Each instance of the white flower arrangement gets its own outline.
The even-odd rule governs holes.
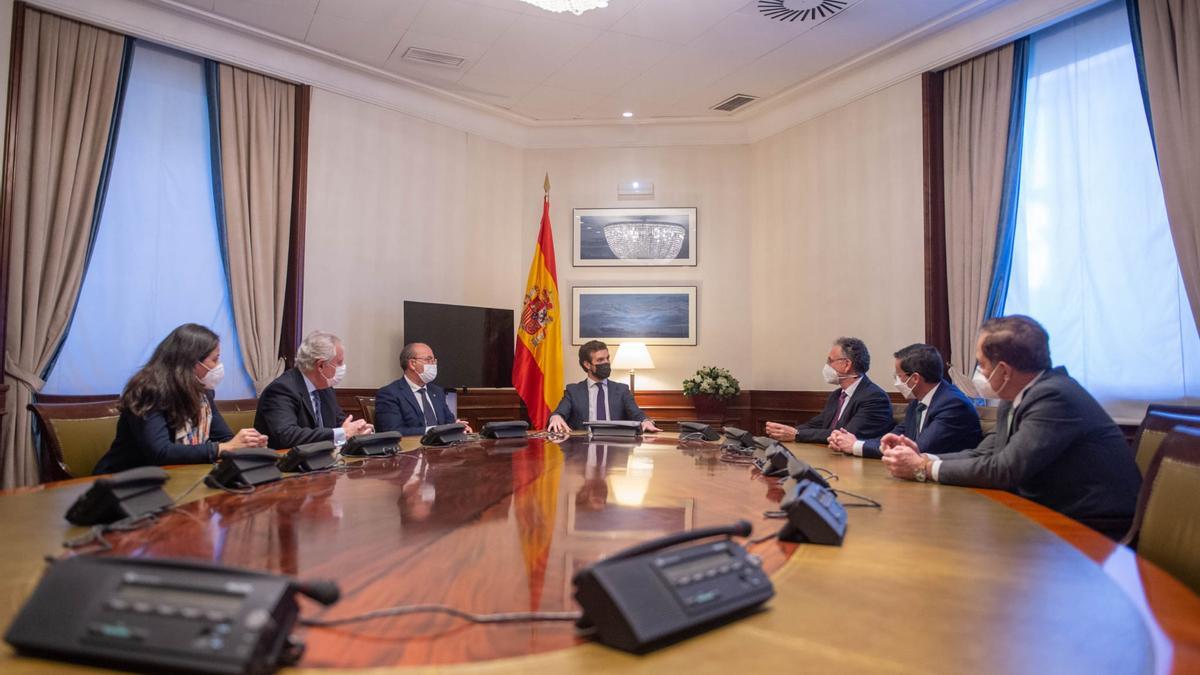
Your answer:
[[[694,376],[683,381],[683,393],[687,396],[694,396],[698,394],[710,395],[720,399],[731,399],[741,392],[738,380],[727,370],[722,368],[705,366],[700,368]]]

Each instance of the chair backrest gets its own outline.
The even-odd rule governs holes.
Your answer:
[[[1169,431],[1179,425],[1200,426],[1200,407],[1174,406],[1152,404],[1148,408],[1142,423],[1139,427],[1134,440],[1135,461],[1144,478],[1150,464]]]
[[[28,409],[34,413],[41,436],[41,479],[46,482],[90,475],[99,459],[108,451],[115,437],[119,415],[119,398],[78,403],[51,403],[41,402],[29,404]]]
[[[907,409],[910,404],[908,402],[900,403],[893,402],[892,406],[894,423],[898,425],[904,421]]]
[[[1138,554],[1162,568],[1200,594],[1200,426],[1177,426],[1168,433],[1148,467],[1139,496],[1133,527],[1126,541],[1136,541]]]
[[[216,400],[216,406],[232,431],[235,433],[242,429],[253,428],[258,399],[238,399],[236,400]]]
[[[361,417],[367,421],[371,425],[375,425],[375,397],[365,396],[355,396],[361,410]]]

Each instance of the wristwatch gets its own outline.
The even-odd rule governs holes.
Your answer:
[[[921,482],[923,483],[927,481],[928,475],[927,477],[926,466],[929,464],[923,459],[921,466],[915,470],[914,474],[914,478],[917,482]]]

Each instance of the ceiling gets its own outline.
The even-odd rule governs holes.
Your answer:
[[[1004,4],[1005,0],[762,0],[765,5],[802,10],[822,5],[830,9],[845,5],[837,14],[780,22],[761,13],[758,0],[609,0],[608,6],[579,15],[550,13],[517,0],[173,0],[226,20],[236,22],[476,101],[540,121],[617,120],[628,110],[637,118],[717,118],[730,115],[710,108],[736,93],[770,99],[829,70],[919,33],[922,29],[971,8]],[[459,69],[413,62],[403,57],[412,46],[465,58]],[[760,100],[743,108],[749,111],[763,104]]]

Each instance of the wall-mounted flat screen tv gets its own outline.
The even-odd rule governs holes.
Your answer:
[[[404,343],[419,342],[429,344],[438,360],[437,384],[446,388],[499,388],[512,386],[511,378],[514,354],[514,310],[420,302],[404,301]]]

